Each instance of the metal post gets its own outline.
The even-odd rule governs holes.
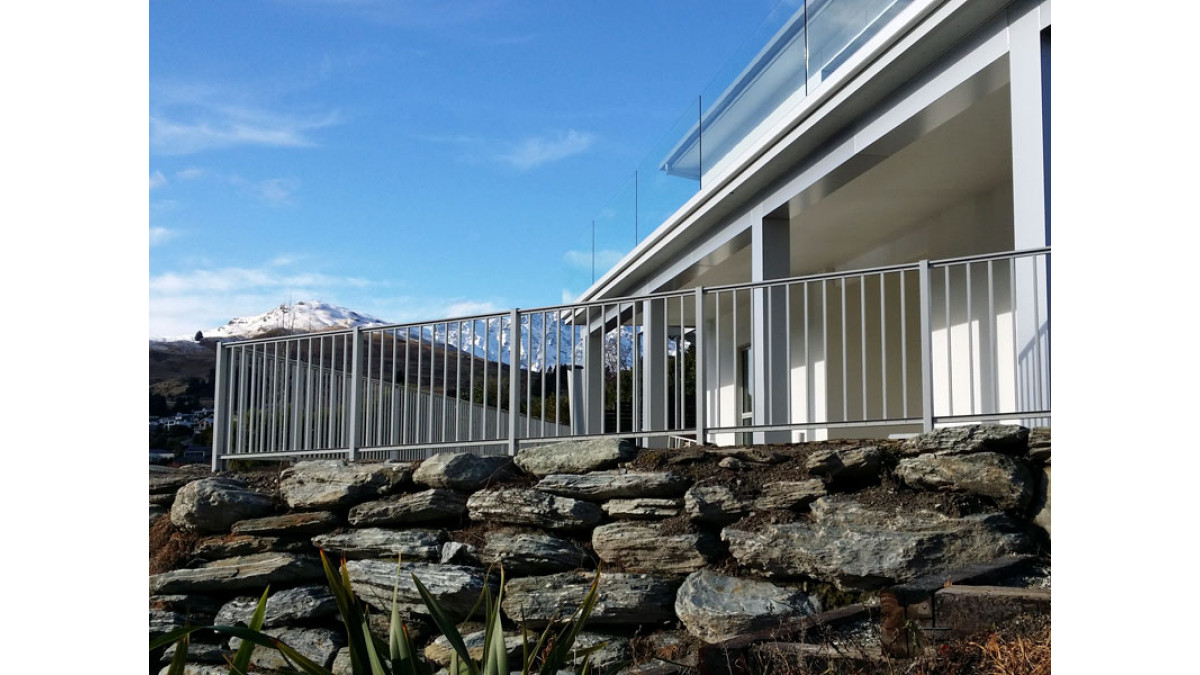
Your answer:
[[[923,258],[919,263],[920,336],[922,391],[922,404],[923,430],[927,432],[932,431],[934,427],[933,419],[932,358],[931,333],[931,293],[929,260]]]
[[[358,413],[359,385],[361,371],[362,353],[360,346],[360,326],[355,325],[353,329],[353,336],[351,361],[352,365],[351,377],[348,440],[348,459],[354,462],[357,458],[357,453],[360,440],[361,425],[359,424]]]
[[[214,473],[223,469],[224,463],[219,457],[227,451],[226,435],[227,429],[222,422],[222,415],[228,414],[226,389],[228,385],[228,379],[224,370],[225,365],[221,343],[217,341],[216,348],[215,383],[211,468]]]
[[[508,455],[511,457],[515,456],[518,449],[518,422],[520,385],[520,361],[521,333],[519,319],[519,310],[515,308],[510,311],[510,331],[509,412]]]
[[[695,377],[696,439],[698,444],[707,445],[706,428],[706,398],[705,363],[706,359],[704,329],[704,293],[702,287],[697,287],[694,292],[695,298],[695,344],[691,347],[694,351]]]

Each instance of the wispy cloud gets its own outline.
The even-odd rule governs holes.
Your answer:
[[[180,180],[195,180],[203,177],[208,173],[205,169],[197,167],[192,167],[175,172],[175,177]]]
[[[335,110],[305,111],[290,109],[278,110],[283,106],[266,104],[242,93],[226,88],[202,85],[164,85],[151,83],[151,113],[149,117],[149,137],[151,153],[163,155],[186,155],[215,149],[249,145],[286,148],[315,146],[311,132],[341,123],[341,115]]]
[[[530,137],[520,141],[510,150],[498,155],[498,159],[520,170],[527,170],[585,152],[595,143],[595,134],[573,130],[569,131],[551,136]]]
[[[364,287],[370,284],[368,280],[358,277],[345,277],[305,271],[291,272],[280,270],[278,266],[267,266],[259,268],[247,268],[229,267],[217,269],[199,269],[181,273],[170,272],[150,277],[150,293],[172,294],[201,292],[235,292],[260,289]]]
[[[153,190],[167,183],[167,179],[161,172],[156,170],[154,173],[149,176],[149,190]]]
[[[268,205],[277,207],[291,205],[293,195],[299,187],[299,181],[291,178],[274,178],[258,181],[250,181],[235,175],[230,177],[230,183],[247,192]]]
[[[504,4],[503,0],[458,0],[449,3],[439,0],[405,0],[401,2],[394,0],[303,0],[302,4],[315,8],[326,8],[342,14],[353,14],[374,22],[391,25],[422,29],[441,29],[479,21],[494,15]]]
[[[462,161],[474,164],[501,164],[523,171],[528,170],[586,152],[597,141],[597,136],[590,132],[570,130],[564,132],[550,133],[527,137],[516,141],[499,140],[463,134],[421,136],[417,138],[426,142],[459,147],[462,154]]]
[[[178,236],[178,231],[162,227],[149,227],[149,242],[150,246],[155,246],[163,243]]]
[[[191,335],[197,330],[205,330],[225,323],[236,316],[260,313],[290,298],[322,298],[332,302],[339,302],[339,296],[352,295],[387,284],[355,276],[332,274],[310,269],[301,263],[303,256],[282,254],[256,266],[201,267],[152,275],[149,282],[151,336]]]
[[[570,250],[563,254],[563,261],[569,268],[581,271],[591,272],[593,268],[593,252],[588,250]],[[598,274],[609,270],[624,257],[625,253],[617,250],[606,249],[595,252],[594,263],[594,268]]]

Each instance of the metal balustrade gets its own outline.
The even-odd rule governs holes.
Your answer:
[[[231,459],[328,458],[420,459],[438,451],[465,450],[481,454],[513,454],[519,446],[575,438],[616,436],[636,438],[643,446],[677,447],[684,442],[739,444],[914,433],[940,425],[988,420],[1046,425],[1050,416],[1049,248],[628,297],[434,321],[224,343],[218,347],[213,464],[215,470]]]

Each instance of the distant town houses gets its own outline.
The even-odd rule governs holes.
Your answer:
[[[205,408],[190,412],[182,412],[167,416],[149,416],[149,428],[160,427],[164,428],[185,427],[198,431],[202,431],[212,427],[213,421],[213,410]]]

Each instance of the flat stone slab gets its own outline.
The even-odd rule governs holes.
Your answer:
[[[337,611],[336,601],[327,587],[322,585],[308,585],[283,590],[271,594],[268,598],[264,613],[264,627],[274,627],[336,615]],[[214,620],[214,625],[248,625],[256,608],[259,598],[255,596],[241,596],[228,601],[221,607]]]
[[[467,494],[453,490],[442,488],[435,488],[426,491],[385,500],[373,501],[357,505],[349,511],[348,522],[355,527],[385,526],[411,523],[432,522],[463,517],[467,512]]]
[[[900,460],[894,474],[909,487],[931,491],[947,491],[983,497],[1002,509],[1024,511],[1033,499],[1036,485],[1029,469],[1021,462],[1009,456],[993,452],[980,452],[966,455],[936,455],[931,453]]]
[[[1051,610],[1051,589],[1017,588],[990,586],[961,586],[951,585],[934,593],[933,615],[935,627],[952,636],[961,636],[990,628],[1000,623],[1020,615],[1049,615]]]
[[[614,499],[607,501],[601,505],[602,510],[611,518],[621,520],[649,520],[671,518],[677,516],[683,512],[683,500],[676,498],[634,498],[632,499]]]
[[[344,460],[317,460],[300,462],[284,471],[280,483],[280,493],[290,508],[298,510],[338,510],[390,494],[410,481],[413,467],[409,464],[379,464],[351,463]]]
[[[637,455],[637,448],[631,440],[604,438],[587,440],[565,441],[519,449],[515,459],[517,465],[524,471],[535,476],[542,477],[554,474],[579,474],[606,469],[615,468],[618,463],[632,460]]]
[[[679,578],[656,575],[616,573],[601,573],[598,600],[588,623],[589,626],[654,624],[674,620],[673,605],[676,591],[681,583]],[[593,574],[588,572],[568,572],[553,575],[509,580],[501,609],[511,620],[534,627],[542,627],[552,620],[568,616],[577,609],[587,593],[593,580]]]
[[[269,635],[278,639],[294,649],[301,654],[324,668],[330,668],[338,651],[346,644],[345,639],[339,632],[325,628],[284,628],[284,629],[264,631]],[[257,647],[251,655],[251,664],[263,670],[272,671],[291,670],[289,663],[279,650]],[[230,649],[236,652],[241,642],[240,638],[230,637]]]
[[[216,537],[209,537],[198,542],[194,550],[194,556],[208,560],[214,560],[244,556],[261,553],[278,552],[316,554],[316,550],[308,540],[273,537],[261,537],[249,535],[227,535]]]
[[[930,511],[904,513],[865,507],[849,496],[837,495],[819,499],[813,503],[810,523],[765,524],[750,532],[726,527],[722,534],[737,562],[770,578],[808,577],[832,583],[841,589],[874,590],[920,577],[942,570],[962,567],[1031,550],[1032,544],[1024,525],[1003,514],[986,514],[954,518]]]
[[[178,491],[170,511],[172,524],[183,530],[204,533],[216,533],[229,532],[233,523],[241,520],[269,515],[274,511],[274,502],[271,497],[249,489],[246,483],[240,480],[225,478],[208,478],[190,482]]]
[[[236,534],[257,535],[272,535],[298,537],[309,537],[331,531],[340,525],[340,519],[332,513],[322,511],[318,512],[297,513],[238,521],[232,525],[232,532]]]
[[[520,576],[543,575],[595,566],[592,557],[577,544],[569,540],[547,533],[522,533],[498,530],[488,534],[487,541],[481,553],[481,560],[486,564],[501,564],[509,578]]]
[[[412,579],[414,574],[450,615],[457,621],[465,619],[483,591],[486,582],[495,593],[498,584],[496,579],[488,577],[483,569],[464,566],[429,563],[404,563],[398,573],[396,561],[376,560],[354,560],[347,562],[354,592],[361,599],[381,612],[390,613],[392,608],[393,586],[397,587],[397,605],[402,611],[425,615],[429,614]]]
[[[234,591],[248,589],[262,589],[268,585],[293,584],[324,579],[324,572],[318,557],[285,553],[264,553],[215,561],[199,568],[180,569],[149,576],[150,594],[173,594],[214,591]]]
[[[690,634],[710,644],[728,641],[745,634],[779,625],[820,611],[820,602],[797,586],[778,585],[770,582],[719,575],[707,568],[690,574],[678,591],[674,605],[676,613]]]
[[[618,470],[598,471],[583,475],[567,474],[550,474],[537,483],[536,489],[558,495],[593,501],[622,498],[677,497],[683,495],[691,483],[689,479],[670,472],[649,472]]]
[[[675,574],[688,574],[703,567],[717,558],[721,550],[720,542],[713,534],[706,532],[663,535],[658,524],[646,524],[630,521],[621,521],[596,527],[592,532],[593,548],[603,561],[628,572]]]
[[[206,594],[169,594],[165,595],[152,595],[149,599],[149,608],[155,610],[176,612],[188,615],[214,617],[221,607],[223,603],[218,599]],[[195,619],[192,623],[198,623]]]
[[[424,529],[393,530],[378,528],[365,528],[343,533],[319,535],[312,539],[312,544],[323,550],[351,559],[390,557],[394,559],[399,555],[402,559],[436,561],[440,558],[441,547],[448,537],[444,531]]]
[[[423,650],[426,659],[441,667],[448,666],[455,651],[446,636],[440,636]],[[471,658],[477,660],[482,660],[485,643],[486,631],[481,630],[462,635],[463,642]],[[524,649],[524,639],[519,635],[504,635],[504,641],[507,654],[513,665],[521,659]],[[536,642],[537,636],[530,636],[530,649]]]
[[[204,476],[193,473],[175,474],[168,473],[155,475],[149,477],[149,494],[153,495],[160,494],[173,494],[180,488],[190,482],[204,478]]]
[[[433,488],[446,488],[473,492],[517,473],[510,457],[480,457],[467,452],[451,452],[435,454],[421,462],[414,472],[412,478],[415,483]]]
[[[753,510],[801,510],[817,499],[826,495],[826,488],[824,482],[819,479],[809,479],[801,481],[782,481],[763,485],[760,495],[753,500]]]
[[[577,530],[591,527],[601,522],[604,516],[600,507],[592,503],[555,495],[532,489],[520,488],[485,489],[472,495],[467,504],[471,520],[477,521],[489,521],[514,525],[528,526],[551,530]]]
[[[1036,461],[1049,464],[1051,460],[1051,427],[1036,427],[1030,430],[1030,434],[1028,440],[1028,454],[1030,458]]]
[[[906,440],[901,449],[902,453],[908,456],[930,453],[941,455],[966,454],[978,452],[998,452],[1004,454],[1021,455],[1027,452],[1030,430],[1022,426],[988,423],[962,426],[946,427],[914,436]]]

